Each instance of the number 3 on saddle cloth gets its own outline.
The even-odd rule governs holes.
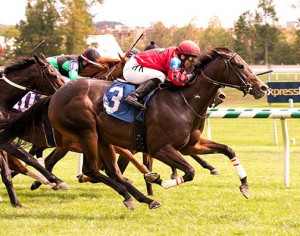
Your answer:
[[[105,108],[106,113],[119,119],[127,122],[132,123],[136,120],[143,122],[144,115],[144,111],[139,111],[136,116],[134,107],[126,102],[124,99],[125,97],[135,91],[135,85],[129,83],[117,81],[112,83],[112,84],[107,90],[104,95],[103,100],[104,110]],[[147,103],[152,95],[154,93],[152,92],[145,97],[145,103]]]
[[[104,95],[103,100],[104,109],[106,113],[116,118],[130,123],[134,123],[134,132],[135,148],[137,151],[141,151],[146,152],[145,137],[145,132],[143,124],[144,118],[144,111],[138,111],[131,105],[127,103],[124,99],[126,96],[135,91],[135,85],[118,81],[116,81],[108,88]],[[147,104],[154,91],[150,92],[145,98],[145,102]]]

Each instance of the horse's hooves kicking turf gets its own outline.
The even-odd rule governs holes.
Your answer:
[[[135,202],[131,199],[127,200],[124,200],[123,203],[126,207],[126,208],[130,210],[134,210],[135,208]]]
[[[149,206],[149,209],[154,209],[158,208],[162,206],[162,203],[156,201],[152,201]]]
[[[218,175],[222,173],[217,169],[216,168],[210,171],[211,176],[212,175]]]

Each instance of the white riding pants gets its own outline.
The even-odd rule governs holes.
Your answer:
[[[163,84],[166,78],[166,75],[162,72],[161,71],[145,67],[139,65],[134,57],[131,57],[127,63],[125,65],[123,69],[123,75],[126,81],[127,81],[134,84],[140,84],[146,81],[151,79],[156,78],[160,79]]]

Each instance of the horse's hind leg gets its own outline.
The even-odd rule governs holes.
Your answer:
[[[112,179],[104,175],[99,172],[99,168],[102,164],[99,158],[98,153],[98,145],[97,143],[98,137],[95,133],[91,132],[93,133],[88,133],[84,135],[81,135],[82,139],[81,140],[81,145],[84,155],[84,163],[85,167],[83,169],[83,174],[91,178],[91,182],[93,183],[97,183],[101,182],[112,188],[125,198],[123,202],[125,206],[129,209],[134,209],[134,203],[126,188],[126,187]]]
[[[103,142],[98,142],[99,148],[99,155],[104,166],[105,171],[109,177],[115,180],[127,188],[128,192],[140,202],[145,202],[143,203],[149,204],[148,205],[150,209],[154,209],[160,207],[162,204],[154,200],[147,197],[139,191],[130,183],[123,177],[116,162],[116,158],[115,153],[113,146],[108,144],[104,144]]]
[[[221,153],[228,157],[233,164],[236,170],[238,177],[239,177],[242,184],[240,187],[240,190],[244,197],[248,199],[249,197],[249,190],[247,180],[247,175],[245,170],[242,165],[237,158],[235,153],[231,148],[226,145],[214,142],[214,141],[202,138],[200,138],[198,142],[195,145],[191,146],[187,146],[183,149],[180,152],[186,155],[193,154],[212,154]]]
[[[0,156],[0,163],[1,175],[3,183],[5,184],[10,201],[13,207],[20,207],[22,206],[17,197],[15,190],[13,186],[12,180],[9,167],[8,166],[7,160],[5,156],[4,152],[1,151]]]

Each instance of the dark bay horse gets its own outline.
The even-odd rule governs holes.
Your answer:
[[[104,78],[107,80],[112,81],[117,78],[123,78],[122,70],[127,60],[128,59],[120,56],[120,60],[113,59],[109,58],[101,57],[96,61],[100,66],[100,67],[92,65],[89,69],[86,74],[93,74],[93,77],[100,78],[109,74],[108,78]],[[127,150],[117,147],[115,147],[117,153],[120,154],[118,161],[118,165],[120,165],[120,169],[122,173],[123,173],[129,162],[133,163],[138,170],[143,174],[150,173],[152,169],[153,160],[145,154],[143,158],[143,165]],[[57,162],[63,158],[69,151],[61,148],[56,148],[46,157],[45,162],[45,166],[47,170],[52,171]],[[209,170],[212,175],[216,175],[220,173],[218,169],[217,169],[200,157],[196,155],[191,155],[202,167]],[[219,89],[211,105],[215,106],[223,102],[226,96],[224,92]],[[90,181],[90,178],[80,175],[78,180],[81,182],[85,182]],[[42,185],[40,181],[36,181],[32,184],[31,189],[35,189]],[[148,195],[153,195],[152,185],[147,183],[147,189]],[[34,147],[30,152],[31,154],[35,154],[37,149]],[[172,175],[176,174],[175,168]]]
[[[44,56],[42,54],[40,57],[34,56],[21,59],[7,67],[6,67],[4,71],[0,73],[0,85],[1,89],[0,98],[0,119],[9,118],[15,115],[16,111],[12,108],[28,91],[32,91],[47,95],[53,94],[58,88],[62,86],[65,82],[63,78],[57,74],[55,69],[46,61]],[[14,192],[13,185],[11,179],[10,171],[7,172],[8,168],[7,163],[10,169],[16,168],[21,169],[22,173],[33,176],[40,180],[47,182],[45,178],[27,169],[27,167],[25,170],[19,160],[12,156],[6,154],[5,152],[1,151],[0,157],[2,173],[1,173],[3,182],[5,183],[12,206],[21,206],[20,202],[18,201]]]
[[[249,197],[247,175],[243,167],[236,157],[234,151],[229,147],[201,137],[202,124],[207,109],[219,88],[226,86],[241,90],[245,94],[250,94],[257,99],[264,96],[268,88],[252,71],[245,61],[238,54],[227,48],[217,48],[204,55],[202,61],[195,69],[198,76],[185,87],[162,90],[158,91],[152,96],[145,114],[145,121],[148,154],[173,168],[181,170],[185,173],[183,177],[169,180],[162,180],[158,178],[152,182],[167,188],[192,180],[194,176],[194,168],[179,154],[178,150],[184,155],[221,153],[227,156],[233,163],[241,182],[240,190],[245,197]],[[161,204],[146,197],[131,185],[121,174],[115,162],[115,152],[112,145],[118,146],[134,151],[135,144],[133,138],[134,129],[133,124],[122,121],[108,115],[103,109],[102,100],[104,93],[111,84],[110,82],[87,79],[81,79],[71,82],[57,91],[53,96],[42,100],[16,119],[3,123],[0,128],[5,129],[1,132],[0,139],[1,147],[9,141],[18,136],[25,140],[41,145],[43,134],[33,133],[32,127],[39,126],[44,116],[48,115],[54,130],[56,145],[72,151],[85,153],[86,167],[84,174],[92,178],[94,182],[104,182],[113,188],[125,198],[125,202],[132,201],[126,190],[139,201],[148,204],[150,208],[157,208]],[[111,179],[108,179],[99,172],[99,159],[106,173]],[[114,179],[114,186],[109,180]]]

